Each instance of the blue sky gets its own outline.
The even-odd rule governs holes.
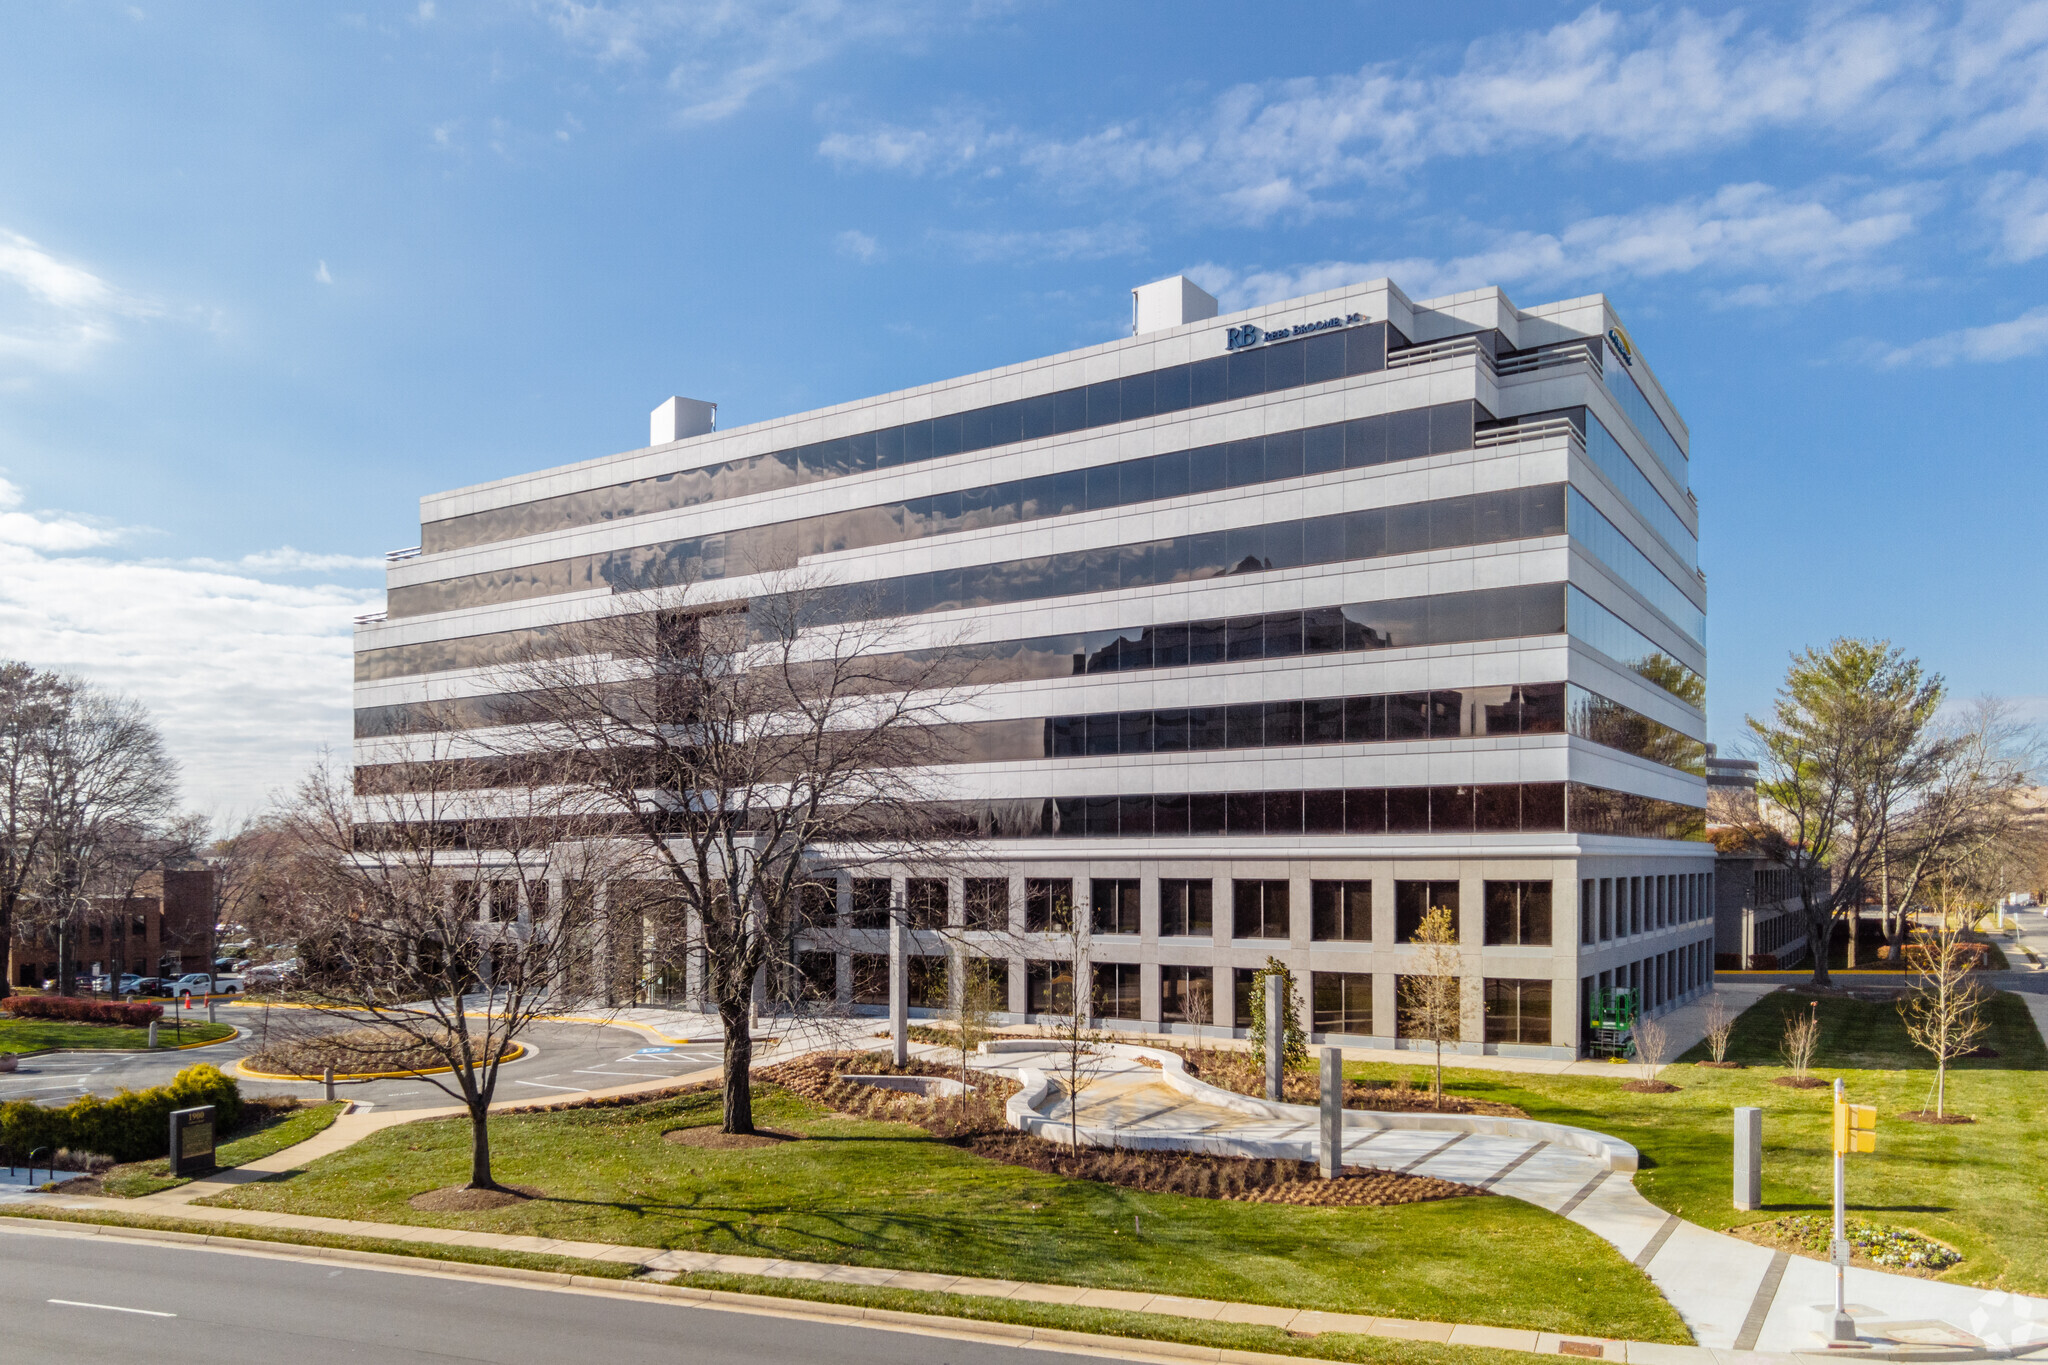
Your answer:
[[[1031,0],[702,3],[447,0],[347,7],[72,3],[10,9],[0,59],[0,610],[0,654],[78,670],[149,701],[186,766],[189,800],[219,813],[250,810],[347,730],[349,618],[381,601],[380,552],[416,543],[418,494],[637,446],[650,407],[672,392],[719,401],[722,427],[1097,342],[1127,331],[1129,286],[1185,269],[1231,307],[1389,274],[1413,297],[1496,283],[1522,304],[1606,291],[1690,422],[1711,599],[1710,728],[1724,744],[1768,701],[1790,650],[1843,633],[1891,636],[1969,693],[2040,700],[2042,357],[2048,353],[2048,4],[1752,6],[1270,4],[1080,5]]]

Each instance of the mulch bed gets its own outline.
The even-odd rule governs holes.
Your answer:
[[[1012,1130],[962,1138],[957,1145],[989,1159],[1054,1174],[1152,1192],[1231,1201],[1279,1203],[1304,1206],[1388,1206],[1487,1193],[1479,1188],[1424,1176],[1403,1175],[1367,1168],[1347,1167],[1345,1176],[1333,1181],[1319,1178],[1312,1162],[1275,1159],[1242,1158],[1183,1152],[1074,1148]]]
[[[846,1074],[895,1074],[958,1078],[958,1069],[913,1059],[905,1067],[897,1068],[886,1053],[837,1053],[806,1056],[755,1073],[833,1111],[869,1119],[910,1123],[948,1140],[970,1133],[1006,1130],[1005,1104],[1020,1088],[1015,1080],[970,1070],[971,1095],[930,1099],[912,1092],[894,1091],[842,1079]]]
[[[663,1134],[664,1140],[677,1145],[698,1149],[717,1150],[745,1149],[779,1145],[786,1142],[803,1140],[801,1135],[774,1130],[759,1130],[750,1134],[726,1133],[713,1124],[669,1130]]]
[[[496,1209],[547,1197],[543,1191],[529,1186],[511,1186],[497,1190],[479,1190],[452,1185],[413,1196],[408,1202],[416,1210],[431,1212],[469,1212]]]
[[[1782,1076],[1774,1079],[1773,1083],[1784,1087],[1802,1089],[1817,1089],[1832,1085],[1829,1080],[1817,1077]]]
[[[1506,1103],[1459,1096],[1445,1091],[1440,1108],[1426,1088],[1401,1089],[1396,1081],[1346,1079],[1342,1106],[1348,1109],[1412,1113],[1446,1113],[1521,1118],[1529,1117],[1523,1109]],[[1171,1047],[1185,1061],[1188,1073],[1207,1083],[1255,1098],[1264,1098],[1264,1072],[1249,1052]],[[1314,1106],[1320,1103],[1320,1079],[1312,1073],[1292,1072],[1283,1076],[1283,1101]]]
[[[886,1054],[814,1054],[758,1073],[837,1112],[914,1124],[984,1158],[1062,1176],[1148,1191],[1204,1198],[1312,1206],[1385,1206],[1487,1193],[1473,1186],[1352,1166],[1340,1180],[1319,1179],[1313,1162],[1129,1149],[1074,1148],[1010,1128],[1004,1114],[1005,1101],[1019,1088],[1014,1081],[980,1072],[969,1073],[977,1090],[964,1106],[953,1096],[934,1100],[843,1080],[845,1074],[907,1074],[958,1077],[957,1069],[914,1060],[904,1068],[895,1068]]]
[[[1899,1116],[1915,1122],[1927,1124],[1970,1124],[1977,1121],[1971,1116],[1952,1113],[1938,1114],[1933,1111],[1906,1111]]]
[[[1661,1080],[1649,1079],[1639,1079],[1624,1083],[1621,1088],[1628,1092],[1642,1094],[1659,1094],[1678,1093],[1680,1087]]]
[[[1745,1067],[1744,1063],[1732,1061],[1703,1061],[1693,1064],[1701,1068],[1726,1070],[1741,1069]]]
[[[270,1074],[296,1076],[303,1079],[318,1079],[330,1064],[338,1075],[446,1069],[450,1064],[443,1052],[394,1028],[368,1027],[332,1031],[276,1041],[246,1057],[250,1069]],[[481,1064],[483,1040],[471,1038],[470,1045]],[[513,1046],[508,1040],[497,1040],[500,1056]],[[451,1038],[449,1048],[459,1044]]]

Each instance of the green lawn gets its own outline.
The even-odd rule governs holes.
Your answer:
[[[148,1049],[147,1027],[32,1019],[0,1018],[0,1052],[27,1052],[46,1048],[136,1051]],[[163,1045],[216,1041],[231,1036],[235,1030],[228,1024],[186,1023],[180,1032],[167,1017],[159,1026],[159,1042]]]
[[[1933,1126],[1899,1118],[1902,1112],[1931,1106],[1934,1074],[1926,1056],[1911,1050],[1892,1004],[1835,998],[1821,1000],[1823,1032],[1814,1074],[1844,1080],[1850,1100],[1878,1107],[1878,1153],[1849,1162],[1848,1206],[1877,1221],[1904,1226],[1955,1246],[1966,1258],[1942,1279],[2030,1293],[2048,1292],[2048,1204],[2037,1197],[2040,1172],[2048,1166],[2048,1120],[2040,1105],[2048,1053],[2021,1000],[2005,993],[1991,1004],[1992,1030],[1985,1041],[2000,1057],[1960,1061],[1949,1075],[1950,1108],[1977,1117],[1971,1125]],[[1724,1228],[1832,1206],[1831,1091],[1780,1088],[1776,1053],[1782,1014],[1810,997],[1768,996],[1740,1017],[1729,1056],[1754,1065],[1732,1072],[1676,1064],[1662,1074],[1681,1091],[1666,1095],[1632,1094],[1619,1088],[1637,1069],[1616,1065],[1614,1079],[1446,1070],[1447,1085],[1457,1093],[1515,1103],[1536,1118],[1597,1129],[1636,1144],[1644,1160],[1635,1185],[1651,1202],[1708,1227]],[[1743,1213],[1732,1208],[1732,1113],[1740,1105],[1760,1105],[1765,1111],[1764,1210]],[[1417,1075],[1418,1065],[1347,1065],[1347,1075]],[[1685,1055],[1687,1063],[1707,1057],[1703,1047]]]
[[[266,1157],[309,1138],[331,1126],[342,1110],[340,1101],[302,1107],[218,1146],[214,1157],[219,1168],[237,1167]],[[118,1165],[102,1179],[103,1192],[113,1197],[134,1198],[190,1183],[192,1177],[170,1177],[168,1158]]]
[[[1477,1197],[1382,1209],[1308,1209],[1158,1195],[1052,1176],[979,1158],[909,1126],[840,1117],[776,1088],[763,1086],[756,1106],[761,1125],[802,1132],[808,1140],[764,1149],[712,1152],[663,1142],[665,1129],[716,1122],[716,1095],[698,1094],[634,1107],[509,1116],[492,1122],[498,1178],[541,1188],[549,1198],[481,1214],[427,1214],[410,1208],[410,1195],[463,1181],[469,1164],[467,1124],[446,1119],[387,1129],[289,1179],[242,1187],[211,1202],[324,1216],[1129,1289],[1411,1318],[1463,1321],[1671,1342],[1688,1340],[1681,1322],[1648,1282],[1600,1238],[1532,1206],[1500,1197]]]

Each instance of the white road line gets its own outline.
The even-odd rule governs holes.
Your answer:
[[[518,1080],[514,1084],[574,1093],[580,1089],[580,1087],[549,1085],[538,1082]]]
[[[52,1298],[45,1302],[53,1305],[70,1306],[120,1312],[164,1318],[176,1318],[177,1313],[112,1305],[65,1300]]]
[[[572,1074],[589,1074],[616,1075],[647,1078],[646,1077],[666,1078],[674,1073],[663,1071],[617,1071],[595,1068],[579,1068]]]

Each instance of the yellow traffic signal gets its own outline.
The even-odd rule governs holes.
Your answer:
[[[1834,1152],[1838,1155],[1873,1153],[1875,1149],[1876,1112],[1874,1106],[1856,1105],[1838,1102],[1834,1108]]]

